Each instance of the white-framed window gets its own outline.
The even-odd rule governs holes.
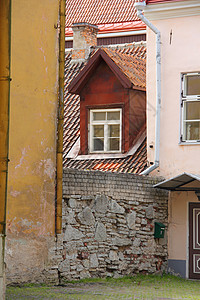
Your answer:
[[[195,72],[197,73],[190,73],[182,74],[182,81],[181,104],[181,112],[182,110],[181,116],[182,120],[181,129],[181,142],[200,142],[200,72]]]
[[[90,112],[89,135],[89,149],[91,153],[102,152],[102,153],[109,152],[121,152],[122,136],[122,109],[91,109]]]

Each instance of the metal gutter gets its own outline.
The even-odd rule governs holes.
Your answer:
[[[161,35],[159,30],[144,16],[142,12],[146,6],[146,2],[144,1],[142,2],[137,2],[135,3],[135,7],[137,10],[137,15],[156,35],[156,117],[155,138],[155,155],[154,164],[141,173],[141,175],[147,175],[154,170],[159,167],[160,142],[160,119],[161,99]]]
[[[56,204],[56,234],[60,234],[62,231],[62,189],[63,167],[63,132],[64,110],[64,76],[65,54],[65,0],[60,0],[59,7],[60,24],[59,43],[59,81],[58,104],[58,116],[57,139],[57,167],[56,190],[56,195],[57,199]]]
[[[6,213],[7,191],[7,180],[8,166],[9,134],[9,130],[10,108],[9,110],[10,102],[10,66],[10,62],[11,28],[11,1],[5,0],[0,2],[0,46],[0,66],[1,64],[0,73],[0,92],[1,96],[0,107],[0,128],[1,126],[0,135],[0,197],[0,233],[5,235],[6,229]]]
[[[5,253],[6,222],[7,191],[8,173],[8,166],[9,158],[8,160],[9,142],[9,131],[10,109],[10,69],[11,37],[11,0],[2,0],[0,3],[0,69],[0,92],[1,96],[0,105],[0,299],[5,299],[5,265],[4,261]]]

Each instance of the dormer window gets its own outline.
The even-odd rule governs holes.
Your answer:
[[[122,129],[122,113],[121,109],[96,109],[94,110],[90,110],[90,114],[89,135],[89,148],[90,153],[100,153],[121,152]]]
[[[200,74],[198,73],[187,73],[182,76],[182,132],[181,134],[183,143],[184,142],[199,142],[200,140]]]
[[[121,153],[125,154],[131,149],[138,137],[145,128],[146,120],[146,105],[145,80],[146,76],[145,69],[145,62],[143,58],[137,57],[137,60],[134,53],[133,58],[129,54],[121,53],[117,50],[109,49],[98,49],[88,62],[70,84],[69,91],[80,96],[80,148],[79,155],[93,154],[89,157],[106,153],[110,156]]]

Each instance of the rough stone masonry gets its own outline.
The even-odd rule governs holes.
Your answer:
[[[63,191],[64,195],[63,204],[63,233],[58,239],[56,252],[57,254],[59,279],[61,283],[66,279],[68,280],[93,277],[132,275],[139,272],[146,273],[157,273],[162,272],[167,269],[167,233],[164,239],[154,240],[154,221],[161,222],[167,226],[167,220],[168,216],[167,205],[168,193],[165,191],[161,191],[152,187],[159,179],[131,174],[108,173],[92,171],[85,171],[66,169],[64,171],[63,184]]]

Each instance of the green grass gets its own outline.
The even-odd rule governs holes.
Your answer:
[[[62,286],[51,286],[27,284],[19,287],[12,287],[14,286],[7,287],[6,299],[9,300],[14,299],[18,300],[25,299],[87,299],[91,300],[102,299],[146,299],[150,300],[159,299],[190,299],[195,300],[200,299],[200,282],[196,281],[185,280],[181,278],[168,275],[161,276],[149,275],[138,275],[133,277],[127,276],[118,279],[110,278],[101,279],[99,278],[89,279],[85,279],[77,281],[66,281],[66,284]]]

